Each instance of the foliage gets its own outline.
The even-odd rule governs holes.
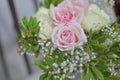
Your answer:
[[[49,8],[52,3],[54,6],[56,6],[61,2],[64,0],[44,0],[44,7]]]
[[[111,76],[109,77],[104,79],[107,80],[120,80],[120,77],[116,76]]]
[[[39,79],[40,80],[58,80],[60,79],[53,77],[56,76],[62,77],[60,76],[63,74],[62,69],[60,73],[57,73],[54,75],[51,73],[49,72],[56,72],[57,70],[57,65],[55,68],[54,64],[57,63],[58,63],[58,68],[60,65],[64,60],[64,59],[62,54],[63,53],[58,50],[54,50],[52,55],[51,56],[48,52],[48,56],[47,54],[44,59],[36,62],[35,64],[41,69],[44,71],[44,74],[41,75]],[[56,56],[59,56],[59,58],[56,58]],[[67,80],[69,79],[64,79]]]
[[[110,63],[107,63],[111,60],[113,64],[114,64],[116,68],[114,68],[116,72],[117,71],[120,70],[120,66],[116,66],[120,64],[119,61],[120,63],[120,40],[114,41],[114,38],[118,38],[117,37],[107,34],[106,33],[104,30],[97,33],[93,33],[91,29],[88,34],[89,36],[87,45],[86,49],[90,56],[91,56],[92,52],[98,53],[96,55],[96,59],[92,60],[89,64],[89,66],[85,66],[85,67],[82,73],[83,74],[82,76],[82,80],[90,80],[88,79],[95,80],[120,80],[120,77],[116,76],[111,76],[113,75],[111,71],[110,73],[109,67],[111,67],[107,65]],[[118,33],[119,33],[120,25],[116,23],[113,23],[115,24],[111,24],[113,25],[108,27],[114,27],[113,33],[117,32]],[[108,38],[109,39],[113,41],[111,44],[105,44],[105,42]]]
[[[35,53],[36,57],[38,55],[40,48],[40,46],[38,44],[38,40],[37,35],[38,37],[39,30],[40,26],[39,28],[39,23],[35,17],[30,17],[30,20],[28,21],[27,17],[23,17],[22,22],[19,23],[20,28],[21,30],[21,34],[17,34],[17,37],[19,41],[19,48],[21,48],[23,52],[28,51],[26,52]],[[23,50],[24,49],[26,50]]]

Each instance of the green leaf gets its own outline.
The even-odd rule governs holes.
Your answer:
[[[93,36],[93,32],[91,28],[88,34],[88,35],[91,40]]]
[[[52,2],[54,5],[55,6],[56,6],[64,0],[52,0]]]
[[[44,0],[44,7],[49,8],[52,1],[53,0]]]
[[[87,75],[86,73],[86,77],[85,75],[82,80],[90,80],[91,79],[91,75],[89,71]]]
[[[107,48],[107,46],[104,46],[106,45],[95,43],[97,44],[93,44],[92,47],[94,52],[103,53]]]
[[[95,79],[92,73],[90,71],[84,78],[83,80],[95,80]]]
[[[113,25],[115,29],[114,31],[118,33],[120,33],[120,24],[116,23],[113,24]]]
[[[59,78],[54,78],[53,76],[53,80],[59,80]]]
[[[119,56],[112,52],[111,52],[107,54],[107,58],[110,59],[114,59],[119,58]]]
[[[109,76],[111,77],[106,77],[105,80],[120,80],[120,76]]]
[[[28,21],[26,16],[25,15],[22,19],[23,23],[27,29],[29,29],[28,25]]]
[[[89,75],[87,75],[89,72],[89,66],[85,66],[84,70],[83,68],[82,76],[82,80],[85,80],[87,78],[85,77]]]
[[[95,76],[96,77],[101,80],[104,80],[104,77],[101,71],[96,68],[97,67],[92,66],[91,68],[92,72]]]
[[[106,59],[105,60],[102,56],[101,59],[99,59],[97,64],[95,66],[97,69],[101,71],[101,73],[105,76],[103,77],[107,77],[111,75],[110,71],[109,71]],[[102,65],[101,66],[101,64],[102,64]]]
[[[83,71],[82,74],[82,80],[95,80],[95,78],[90,70],[88,66],[86,66]]]
[[[119,59],[117,59],[113,62],[116,64],[120,64],[120,57]]]
[[[113,43],[113,44],[110,49],[110,51],[116,53],[120,52],[120,41],[118,42]]]
[[[20,21],[19,23],[18,23],[21,30],[25,32],[26,32],[26,29]]]
[[[107,63],[99,63],[95,66],[100,70],[101,70],[102,73],[103,71],[108,69],[107,65],[105,64]],[[102,64],[102,65],[101,66],[101,64]]]
[[[42,74],[39,79],[40,80],[45,80],[46,76],[48,75],[46,74]]]
[[[86,65],[85,68],[83,70],[82,74],[82,78],[84,78],[84,75],[85,77],[88,72],[88,67]]]
[[[92,79],[90,80],[96,80],[94,76],[91,71],[89,72],[90,78],[86,80]]]
[[[56,6],[62,2],[64,0],[44,0],[44,7],[49,8],[52,3],[55,7]]]
[[[45,71],[48,71],[47,67],[46,69],[46,64],[42,61],[38,61],[34,63],[36,64],[34,65],[36,65],[40,68]]]
[[[99,36],[96,40],[100,41],[98,42],[101,43],[106,42],[104,41],[108,38],[104,35],[101,36]]]
[[[86,50],[90,57],[92,57],[92,52],[89,46],[86,46]]]
[[[48,75],[45,80],[52,80],[52,74],[48,74]]]
[[[51,57],[47,55],[46,55],[45,59],[47,63],[51,68],[52,66],[53,62],[54,64],[54,59]]]
[[[109,77],[111,74],[111,72],[109,71],[104,71],[103,73],[104,77]]]
[[[16,35],[17,39],[20,39],[21,37],[21,35],[17,33]]]

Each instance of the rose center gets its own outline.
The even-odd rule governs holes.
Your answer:
[[[61,35],[61,39],[66,42],[68,43],[72,43],[73,41],[73,33],[69,30],[65,30],[67,31],[63,31],[63,33]]]
[[[69,10],[63,9],[59,11],[56,16],[56,19],[61,22],[64,23],[70,22],[72,20],[73,16],[72,12]]]

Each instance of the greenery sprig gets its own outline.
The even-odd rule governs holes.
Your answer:
[[[23,16],[22,22],[19,23],[19,24],[21,31],[22,34],[17,34],[17,37],[19,41],[19,46],[18,50],[21,55],[21,52],[24,52],[35,53],[35,54],[37,58],[40,48],[40,46],[38,44],[38,37],[37,37],[39,32],[40,26],[39,28],[39,23],[35,17],[30,17],[30,18],[29,22],[26,16],[24,18]]]
[[[49,8],[51,3],[55,6],[56,6],[64,0],[44,0],[44,7]]]

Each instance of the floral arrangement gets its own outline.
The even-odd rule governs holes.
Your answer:
[[[89,1],[83,0],[44,0],[44,4],[34,16],[30,17],[29,21],[25,16],[19,24],[21,30],[21,34],[17,34],[18,39],[19,41],[19,45],[18,52],[21,54],[25,53],[25,52],[30,55],[35,55],[33,56],[38,57],[41,53],[40,57],[41,56],[40,60],[35,62],[35,66],[36,64],[41,70],[42,68],[43,73],[40,77],[39,80],[67,80],[74,79],[75,77],[74,73],[79,73],[80,79],[78,80],[120,80],[120,78],[117,73],[120,69],[120,25],[115,22],[110,22],[110,16],[103,10],[97,5],[92,3],[90,5]],[[107,0],[110,1],[112,0]]]

